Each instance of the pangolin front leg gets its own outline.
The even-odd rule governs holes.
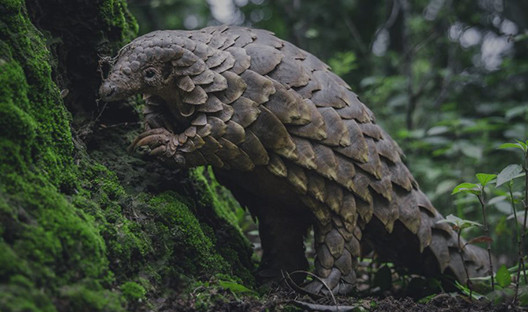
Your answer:
[[[159,97],[155,96],[144,95],[145,105],[143,111],[145,130],[160,128],[164,128],[173,133],[175,133],[174,128],[174,121],[170,120],[171,112],[167,109],[167,105],[165,101]]]
[[[131,151],[142,146],[148,146],[151,150],[150,155],[168,158],[174,156],[179,145],[178,135],[174,133],[173,123],[169,119],[170,114],[169,113],[165,101],[158,97],[154,96],[144,95],[145,106],[143,110],[145,131],[138,136],[136,138],[129,147],[130,152]]]
[[[130,145],[129,150],[132,151],[142,146],[147,146],[151,149],[150,154],[156,156],[164,155],[166,152],[169,157],[175,154],[178,144],[178,137],[164,128],[156,128],[154,129],[146,130],[138,136],[136,138]]]
[[[231,170],[215,169],[215,174],[219,182],[230,189],[232,193],[242,206],[248,207],[250,212],[258,221],[259,234],[263,253],[257,274],[257,280],[264,284],[273,284],[283,281],[287,272],[298,272],[291,275],[292,280],[300,286],[305,278],[309,266],[306,258],[304,240],[307,236],[314,219],[308,214],[303,214],[302,203],[289,193],[290,186],[286,183],[275,177],[267,170],[263,168],[256,168],[253,172],[235,172]],[[237,181],[244,180],[248,182],[242,185]]]

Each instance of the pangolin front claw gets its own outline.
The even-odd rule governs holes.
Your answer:
[[[154,151],[159,147],[163,146],[169,142],[172,135],[174,135],[164,128],[158,128],[149,130],[142,133],[136,138],[128,148],[129,152],[133,152],[136,148],[147,145]]]
[[[159,156],[165,153],[167,149],[168,148],[164,145],[162,145],[155,148],[150,151],[149,155],[154,156]]]
[[[166,135],[160,134],[162,135],[153,135],[146,137],[142,139],[136,143],[136,147],[146,146],[147,145],[152,149],[154,149],[165,144],[169,142],[169,137]]]

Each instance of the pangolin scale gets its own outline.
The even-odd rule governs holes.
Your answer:
[[[312,225],[315,233],[315,274],[319,277],[303,288],[314,294],[324,293],[329,288],[334,294],[345,294],[353,290],[356,280],[356,270],[362,247],[367,243],[382,257],[405,266],[412,272],[433,275],[446,271],[465,283],[466,273],[462,263],[464,258],[470,277],[488,274],[487,254],[481,249],[468,244],[460,256],[455,233],[446,223],[436,223],[443,218],[420,189],[402,160],[402,151],[387,133],[376,124],[374,115],[342,79],[330,71],[328,66],[312,55],[264,30],[225,26],[192,31],[157,31],[141,36],[122,48],[111,62],[112,67],[100,89],[100,96],[106,101],[118,100],[141,92],[146,100],[145,117],[146,130],[133,142],[132,147],[147,145],[162,162],[179,167],[212,165],[220,181],[231,189],[236,198],[259,219],[259,229],[264,253],[259,272],[261,279],[276,278],[282,271],[306,270],[308,266],[304,253],[303,239]]]

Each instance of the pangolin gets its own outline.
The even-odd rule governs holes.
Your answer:
[[[315,252],[315,273],[319,278],[307,283],[304,289],[312,294],[346,294],[353,290],[356,283],[356,270],[362,247],[367,245],[384,258],[406,267],[412,272],[435,276],[446,271],[462,282],[466,281],[466,269],[470,276],[481,276],[488,273],[487,254],[481,249],[468,244],[460,255],[455,232],[445,223],[437,223],[443,218],[432,205],[402,161],[402,152],[396,142],[376,123],[374,115],[343,80],[318,58],[265,30],[228,26],[215,26],[193,31],[169,30],[148,33],[125,45],[111,61],[111,67],[100,88],[101,99],[108,101],[120,100],[136,94],[143,94],[146,103],[144,113],[146,130],[132,143],[132,147],[149,146],[152,154],[167,164],[182,168],[209,165],[213,167],[218,178],[258,218],[263,254],[258,275],[263,280],[277,278],[282,273],[308,269],[303,240],[311,226],[314,230]]]

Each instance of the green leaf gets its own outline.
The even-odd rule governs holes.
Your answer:
[[[512,228],[507,221],[506,216],[501,216],[495,227],[494,231],[499,237],[503,235],[505,236],[508,235],[512,235]]]
[[[522,141],[517,140],[515,141],[525,149],[523,150],[526,150],[528,142],[528,139],[526,142],[522,142]]]
[[[437,221],[437,223],[450,223],[454,225],[458,225],[462,224],[463,220],[461,218],[457,217],[452,214],[449,215],[445,217],[447,218]]]
[[[517,216],[518,220],[517,220],[520,224],[522,221],[520,220],[523,220],[525,213],[524,211],[517,211]],[[514,218],[515,216],[515,214],[511,213],[513,214],[510,214],[507,218],[507,220],[510,220]]]
[[[319,31],[317,29],[311,28],[305,32],[305,37],[310,39],[317,38],[319,35]]]
[[[462,284],[457,281],[455,281],[455,286],[465,294],[468,296],[471,294],[473,299],[478,300],[479,300],[484,296],[480,294],[475,291],[470,292],[469,288],[467,286]]]
[[[496,284],[496,289],[493,291],[487,294],[486,297],[495,305],[508,301],[512,300],[514,296],[514,290],[509,288],[501,289],[497,289],[501,285],[497,286]]]
[[[255,292],[242,285],[234,282],[228,281],[224,281],[220,280],[219,283],[222,288],[229,290],[235,294],[244,293],[253,293]]]
[[[445,126],[436,126],[431,128],[427,131],[427,135],[432,136],[444,134],[449,132],[449,128]]]
[[[507,199],[509,199],[509,196],[503,195],[499,196],[497,196],[490,199],[487,203],[489,205],[494,205],[498,203],[503,202]]]
[[[528,104],[527,106],[525,102],[523,105],[520,105],[507,110],[505,115],[506,119],[510,120],[518,116],[522,116],[527,113],[528,113]]]
[[[498,271],[497,270],[496,277],[497,282],[502,288],[509,286],[511,283],[511,277],[509,272],[506,266],[504,265],[502,265]]]
[[[483,148],[479,146],[468,144],[461,144],[461,151],[465,156],[473,158],[478,160],[482,159],[483,153]]]
[[[522,166],[521,166],[517,164],[511,164],[506,167],[498,174],[496,184],[497,187],[516,178],[522,171]]]
[[[520,305],[523,306],[528,306],[528,286],[523,286],[525,287],[520,288],[519,297],[518,297]]]
[[[344,52],[339,52],[332,57],[328,62],[329,66],[331,67],[334,73],[340,76],[347,74],[353,70],[357,68],[357,58],[354,52],[350,51]]]
[[[463,229],[468,228],[473,226],[477,226],[481,227],[482,225],[479,223],[473,221],[461,219],[462,218],[457,217],[452,214],[449,214],[445,219],[437,221],[437,223],[448,223],[452,224],[457,228]]]
[[[432,294],[428,296],[422,298],[418,300],[418,303],[425,304],[427,303],[437,296],[439,294],[433,293],[435,294]]]
[[[487,185],[490,182],[498,176],[495,174],[491,174],[479,173],[475,175],[483,187]]]
[[[515,36],[513,39],[515,42],[524,41],[522,40],[527,40],[528,38],[528,33],[523,33],[525,34],[520,34]]]
[[[469,193],[477,194],[477,195],[481,193],[481,191],[477,185],[473,183],[462,183],[457,186],[454,189],[452,193],[452,195],[462,192]]]
[[[499,149],[514,148],[523,148],[519,145],[514,143],[506,143],[502,144],[498,147]]]
[[[525,144],[521,142],[519,143],[505,143],[499,146],[500,149],[513,148],[517,148],[523,150],[525,153],[526,151],[526,144]]]

